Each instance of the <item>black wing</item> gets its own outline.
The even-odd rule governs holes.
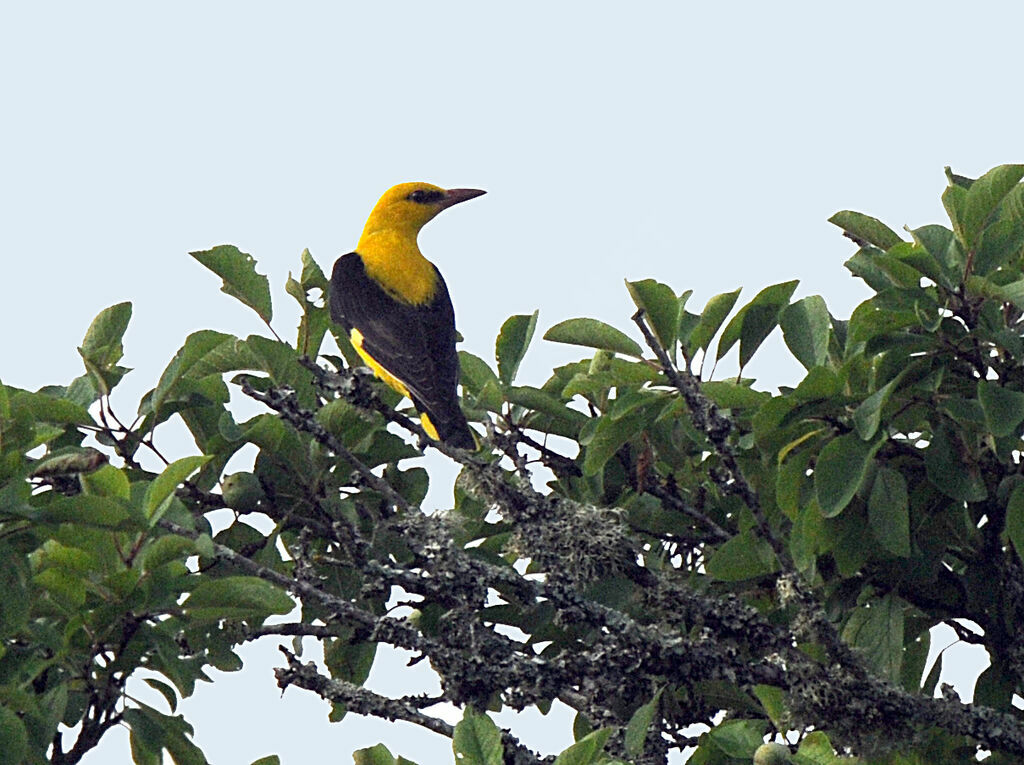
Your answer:
[[[412,306],[396,300],[366,274],[361,257],[354,252],[339,258],[334,267],[329,289],[329,308],[332,319],[350,331],[355,327],[363,336],[363,349],[383,367],[407,387],[418,410],[428,415],[443,440],[464,448],[473,448],[475,443],[458,403],[459,364],[456,347],[454,312],[445,282],[435,266],[438,281],[437,290],[432,301],[422,306]]]

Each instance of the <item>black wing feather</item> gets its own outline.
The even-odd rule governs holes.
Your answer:
[[[363,349],[408,388],[418,410],[427,413],[443,440],[464,448],[473,448],[475,443],[458,403],[459,364],[456,348],[454,312],[445,282],[435,266],[438,282],[434,299],[421,307],[399,302],[367,275],[361,257],[354,252],[339,258],[334,267],[329,290],[329,308],[332,319],[350,331],[354,328],[363,334]]]

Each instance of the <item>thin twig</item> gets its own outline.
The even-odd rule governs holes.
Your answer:
[[[669,491],[663,486],[657,483],[645,487],[645,491],[661,500],[667,506],[688,516],[710,531],[714,541],[723,542],[734,536],[708,516],[685,502],[679,497]]]
[[[708,437],[727,474],[719,479],[712,473],[712,478],[725,492],[738,494],[751,511],[765,540],[771,545],[776,555],[785,568],[791,568],[792,564],[787,551],[781,541],[772,533],[757,494],[746,480],[737,463],[729,439],[733,431],[733,422],[721,414],[717,407],[701,390],[700,381],[686,369],[680,370],[673,364],[669,355],[647,325],[644,312],[641,308],[632,318],[643,334],[648,346],[656,355],[666,376],[683,397],[689,407],[694,424]]]
[[[360,460],[343,444],[326,430],[315,418],[312,413],[304,409],[299,405],[293,392],[273,389],[266,393],[255,390],[247,381],[242,381],[242,390],[246,395],[265,404],[276,411],[298,430],[308,433],[321,444],[353,466],[360,475],[363,484],[380,494],[394,507],[406,512],[414,510],[409,502],[384,480],[375,474],[372,469]]]

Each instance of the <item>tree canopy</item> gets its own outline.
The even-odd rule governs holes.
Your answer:
[[[638,312],[620,328],[586,317],[547,328],[543,339],[587,349],[536,387],[516,378],[538,326],[538,313],[509,317],[497,335],[494,362],[461,352],[463,407],[484,436],[478,453],[430,442],[395,393],[370,378],[324,307],[325,275],[307,251],[284,289],[303,309],[293,342],[274,333],[270,283],[250,256],[227,244],[192,254],[265,322],[269,333],[240,338],[210,329],[191,333],[128,421],[109,398],[128,370],[120,365],[132,304],[113,305],[96,316],[79,349],[85,373],[68,383],[30,391],[0,384],[0,763],[77,763],[113,725],[128,726],[134,763],[156,765],[166,752],[180,765],[206,762],[177,706],[212,669],[241,670],[237,646],[267,636],[287,636],[276,682],[325,698],[334,722],[352,713],[408,721],[451,738],[456,758],[468,763],[663,763],[672,751],[686,751],[692,763],[884,764],[1018,762],[1024,757],[1024,717],[1014,700],[1024,686],[1024,472],[1024,165],[1003,165],[975,180],[952,174],[942,200],[950,222],[898,233],[875,218],[845,210],[830,219],[858,248],[845,266],[873,292],[847,319],[836,318],[820,295],[793,300],[798,281],[773,284],[743,303],[738,290],[713,297],[698,311],[677,288],[652,279],[626,283]],[[548,710],[556,698],[576,711],[573,746],[555,758],[533,753],[486,713],[502,708]],[[428,661],[440,679],[442,695],[388,698],[363,686],[380,644],[403,648]],[[969,704],[939,682],[943,656],[928,666],[931,629],[942,623],[989,655]],[[741,373],[775,328],[806,373],[795,386],[765,391]],[[432,448],[461,464],[449,510],[421,511],[431,477],[416,459]],[[162,424],[179,417],[194,440],[194,453],[171,460],[161,450]],[[130,696],[125,683],[139,671],[166,702],[158,709]],[[410,763],[381,745],[356,753],[357,764]],[[249,444],[257,452],[251,470],[224,475],[230,458]],[[741,372],[736,378],[712,379],[716,363],[735,351]],[[260,402],[260,413],[241,421],[231,395]],[[323,663],[303,657],[302,638],[321,641]],[[454,727],[435,713],[444,701],[463,709]],[[233,510],[227,527],[211,525],[211,510]]]

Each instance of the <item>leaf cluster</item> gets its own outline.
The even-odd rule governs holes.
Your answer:
[[[1012,700],[1023,690],[1024,482],[1020,469],[1024,414],[1024,166],[1006,164],[974,180],[951,174],[942,199],[950,222],[897,233],[875,218],[844,210],[830,219],[859,247],[845,266],[873,292],[846,320],[831,315],[822,296],[796,298],[796,280],[769,286],[743,304],[736,289],[693,309],[691,295],[651,279],[627,282],[641,339],[593,318],[570,319],[547,329],[543,339],[589,349],[536,387],[517,381],[519,367],[536,334],[539,314],[512,316],[497,334],[494,362],[461,352],[463,408],[486,435],[478,454],[429,443],[397,396],[357,371],[358,357],[326,314],[324,275],[307,251],[285,287],[302,311],[293,343],[274,333],[270,283],[248,255],[227,244],[193,255],[271,330],[242,338],[207,329],[190,335],[125,425],[109,397],[128,370],[120,365],[131,304],[108,307],[91,323],[80,349],[85,371],[69,384],[28,391],[0,385],[0,762],[77,762],[114,725],[128,726],[134,762],[204,763],[177,703],[214,669],[239,670],[238,645],[267,636],[294,637],[277,679],[327,699],[335,722],[351,712],[405,720],[450,737],[457,761],[489,764],[553,761],[531,752],[486,714],[504,707],[549,709],[556,698],[576,710],[575,741],[554,763],[659,762],[678,749],[699,765],[742,763],[770,756],[796,763],[968,763],[983,749],[994,764],[1024,758],[1024,721]],[[441,680],[442,696],[387,698],[363,688],[380,643],[405,648],[428,660]],[[932,629],[943,623],[990,656],[970,705],[937,695],[943,654],[929,666]],[[764,391],[742,372],[776,328],[806,372],[796,386]],[[462,465],[449,510],[429,515],[419,510],[431,477],[417,460],[431,444]],[[176,416],[192,434],[194,453],[166,460],[158,443],[163,424]],[[159,709],[131,696],[126,683],[140,671],[165,702]],[[379,745],[355,754],[358,763],[410,763]],[[324,669],[300,661],[304,636],[323,642]],[[462,706],[465,718],[454,727],[429,713],[442,700]],[[255,417],[238,420],[231,394],[248,396],[266,405]],[[225,465],[244,446],[257,453],[251,469],[226,476]],[[735,379],[714,379],[714,366],[735,349],[741,371]],[[230,509],[228,525],[211,526],[210,510]]]

